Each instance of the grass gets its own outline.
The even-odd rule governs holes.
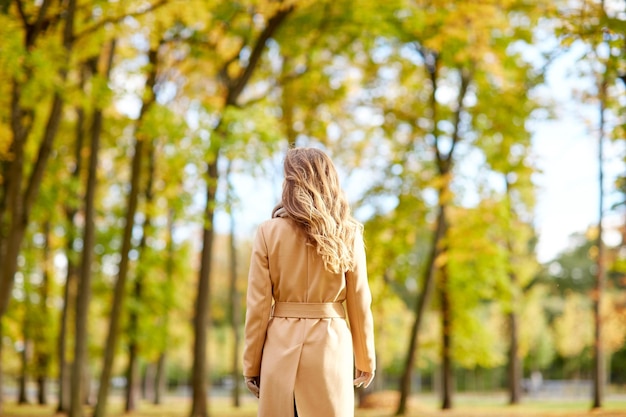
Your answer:
[[[537,399],[527,398],[518,406],[507,406],[503,395],[483,395],[457,394],[454,399],[454,410],[443,411],[438,409],[438,399],[432,395],[421,395],[411,398],[407,417],[626,417],[626,397],[612,397],[607,399],[602,410],[590,410],[590,399]],[[170,397],[161,407],[146,403],[141,403],[138,410],[124,415],[121,401],[113,399],[108,409],[108,417],[186,417],[189,412],[189,399]],[[212,399],[210,403],[210,413],[212,417],[256,417],[256,399],[244,395],[241,407],[237,409],[231,405],[230,399],[224,398]],[[397,392],[383,392],[372,395],[366,403],[369,408],[356,410],[355,417],[389,417],[393,415]],[[4,402],[2,417],[48,417],[55,416],[55,406],[20,405],[10,402]],[[86,415],[90,415],[89,410]]]

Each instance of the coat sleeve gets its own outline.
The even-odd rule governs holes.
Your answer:
[[[243,375],[251,377],[260,375],[261,358],[270,316],[270,312],[272,301],[272,289],[269,271],[269,264],[267,247],[261,225],[257,232],[252,250],[248,280],[246,303],[247,308],[246,315],[244,336]]]
[[[354,251],[355,261],[355,267],[346,273],[346,283],[347,289],[346,304],[352,337],[356,368],[362,371],[369,372],[374,372],[376,367],[376,362],[374,342],[374,328],[371,307],[372,298],[368,281],[365,250],[362,235],[358,233],[355,239],[355,247]]]

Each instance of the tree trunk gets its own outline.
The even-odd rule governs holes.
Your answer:
[[[23,348],[20,354],[21,366],[19,381],[18,401],[17,401],[20,405],[28,403],[27,389],[28,373],[29,352],[31,343],[27,335],[26,326],[30,327],[26,322],[26,318],[25,318],[24,341]]]
[[[136,409],[139,396],[139,353],[140,348],[138,342],[140,330],[139,321],[140,314],[139,310],[142,303],[145,272],[142,268],[138,268],[133,288],[133,294],[135,301],[134,308],[131,309],[129,320],[129,363],[127,373],[127,386],[125,411],[128,412]],[[151,206],[153,203],[153,179],[155,172],[155,150],[153,145],[149,143],[149,164],[145,194],[145,199],[146,211],[142,237],[138,248],[139,254],[138,263],[145,255],[147,244],[147,239],[150,234],[151,224]]]
[[[452,408],[452,399],[454,387],[454,380],[452,354],[452,315],[449,290],[449,278],[447,265],[442,265],[440,271],[440,295],[441,309],[442,331],[442,374],[441,379],[442,383],[441,398],[442,399],[441,408],[445,410]]]
[[[40,405],[47,405],[47,395],[46,384],[50,359],[48,333],[41,330],[35,333],[35,339],[36,343],[35,348],[37,369],[38,401]],[[43,230],[44,236],[43,261],[42,282],[40,288],[39,307],[40,311],[39,316],[41,321],[45,320],[49,317],[48,310],[48,300],[50,276],[50,270],[52,262],[50,258],[50,222],[48,219],[44,224]],[[42,330],[48,324],[43,322],[39,322]]]
[[[129,261],[129,254],[132,247],[132,232],[135,224],[134,220],[137,209],[138,202],[142,162],[145,156],[145,144],[150,139],[140,134],[138,127],[141,123],[145,114],[155,101],[154,86],[155,88],[158,62],[158,49],[152,49],[148,52],[149,60],[149,73],[145,84],[146,97],[142,103],[140,115],[135,126],[135,151],[132,162],[131,175],[131,188],[129,192],[118,274],[115,286],[103,363],[97,400],[93,417],[105,417],[109,387],[112,374],[114,357],[119,333],[119,328],[124,302]]]
[[[2,393],[4,390],[3,382],[4,378],[2,366],[2,360],[0,360],[0,413],[2,413],[2,404],[4,397],[3,399]],[[2,320],[0,320],[0,359],[2,359],[2,348],[3,342],[2,344],[3,337]]]
[[[129,356],[127,374],[125,411],[129,412],[136,409],[139,396],[139,347],[138,343],[139,323],[139,312],[137,311],[138,305],[141,301],[143,290],[143,273],[139,272],[135,280],[133,288],[133,295],[135,299],[135,305],[131,310],[129,320],[129,328],[128,333],[129,343],[128,350]],[[147,227],[144,227],[144,233],[140,245],[140,254],[145,250]]]
[[[411,390],[411,379],[417,354],[419,329],[427,308],[430,302],[431,293],[434,286],[436,268],[435,264],[436,260],[440,253],[440,243],[445,233],[445,207],[439,204],[436,228],[433,237],[431,248],[422,279],[422,286],[421,290],[418,294],[415,305],[414,320],[411,330],[405,363],[400,381],[400,396],[398,406],[395,413],[396,416],[405,415],[407,410],[407,403]]]
[[[136,342],[132,342],[128,347],[129,355],[129,363],[126,375],[126,385],[125,408],[125,412],[130,412],[136,410],[138,401],[139,381],[139,363],[138,346]]]
[[[234,198],[232,185],[230,181],[231,169],[231,161],[229,161],[227,170],[228,194],[227,199],[230,210],[230,294],[229,292],[231,315],[231,326],[233,337],[233,354],[232,371],[233,385],[232,396],[233,406],[237,408],[240,407],[240,382],[241,376],[239,370],[240,327],[240,318],[239,295],[237,287],[237,255],[235,233],[236,224],[233,204]]]
[[[46,385],[47,380],[45,375],[39,375],[37,378],[38,395],[37,396],[39,405],[47,405],[47,388],[46,390],[47,383]]]
[[[77,290],[76,289],[76,266],[72,260],[68,257],[68,261],[65,288],[64,286],[63,306],[61,314],[59,334],[57,342],[58,350],[58,365],[59,369],[58,384],[58,400],[57,413],[67,413],[69,409],[70,393],[70,382],[71,364],[67,362],[66,355],[67,347],[69,314],[72,309],[76,310],[75,303]],[[68,247],[65,249],[68,250],[70,245],[73,245],[73,232],[68,238]]]
[[[87,331],[89,308],[91,293],[93,251],[95,243],[95,198],[97,186],[97,175],[98,157],[103,119],[102,109],[96,104],[94,110],[90,134],[90,153],[88,167],[88,175],[85,196],[83,243],[82,259],[77,294],[75,324],[75,338],[74,361],[72,369],[71,386],[71,397],[69,417],[82,417],[83,413],[82,402],[85,398],[86,388],[83,379],[86,374],[88,339],[87,341]],[[109,47],[105,77],[109,77],[115,51],[115,41],[111,41]],[[93,74],[97,71],[97,59],[91,61]]]
[[[175,253],[173,234],[174,230],[174,210],[169,208],[167,220],[167,251],[166,274],[166,295],[163,312],[161,350],[158,360],[156,374],[154,404],[161,404],[166,386],[166,361],[167,339],[169,331],[169,311],[173,304],[173,285]]]
[[[517,314],[515,311],[511,311],[508,316],[510,344],[508,354],[508,378],[509,400],[509,405],[515,405],[520,403],[521,397],[521,386],[522,374],[521,361],[519,357],[519,346],[518,338],[519,330]],[[515,308],[514,304],[511,308]]]
[[[151,363],[147,363],[142,374],[142,380],[141,389],[142,399],[146,400],[154,398],[155,392],[155,388],[156,378],[155,376],[157,363],[155,361]]]
[[[444,181],[439,185],[438,196],[438,212],[436,230],[426,268],[427,274],[423,282],[423,291],[418,296],[415,321],[412,328],[409,343],[409,349],[400,386],[400,397],[396,415],[404,415],[406,411],[406,404],[410,391],[410,378],[415,358],[415,349],[421,320],[427,306],[426,302],[432,287],[436,270],[440,268],[437,264],[437,259],[445,250],[440,243],[447,231],[446,209],[450,202],[450,177],[454,160],[453,156],[456,145],[460,139],[460,132],[461,114],[463,110],[463,102],[466,95],[470,80],[469,74],[463,70],[459,71],[461,76],[456,108],[453,115],[454,119],[451,144],[446,154],[439,147],[440,141],[438,124],[439,120],[438,104],[436,98],[438,83],[439,57],[438,53],[418,45],[418,51],[422,56],[431,84],[431,92],[429,102],[432,125],[431,133],[434,140],[433,149],[438,170],[438,177]],[[451,363],[446,366],[444,357],[444,372],[442,384],[444,391],[452,385]],[[445,377],[450,374],[450,380],[446,382]],[[444,395],[444,405],[448,400],[445,400],[449,393]],[[442,276],[448,273],[442,270]]]
[[[509,266],[510,270],[509,275],[512,292],[511,309],[508,315],[509,333],[509,343],[507,373],[507,382],[509,394],[509,404],[512,405],[520,404],[521,398],[522,364],[519,355],[519,338],[518,307],[521,293],[518,282],[517,275],[514,271],[514,247],[511,240],[507,238],[506,246],[509,255]],[[508,210],[509,223],[508,227],[511,232],[513,229],[513,219],[515,215],[511,198],[511,185],[508,175],[504,175],[506,190],[506,194]]]
[[[198,287],[195,305],[194,328],[193,366],[191,383],[192,389],[192,404],[191,417],[208,417],[208,389],[206,380],[207,362],[206,353],[210,306],[210,269],[212,261],[212,256],[214,217],[214,205],[218,179],[217,158],[208,164],[207,175],[207,201],[205,209],[205,225],[203,235],[203,246],[201,258],[201,264],[198,281]]]
[[[58,402],[57,413],[67,413],[69,406],[69,367],[66,359],[67,341],[69,335],[67,330],[70,317],[69,312],[75,310],[77,262],[77,253],[74,247],[77,231],[75,220],[79,209],[67,203],[64,209],[66,220],[67,239],[65,247],[67,263],[66,279],[64,288],[63,305],[61,313],[59,334],[57,343],[58,349]],[[84,145],[85,135],[84,127],[85,123],[85,111],[80,105],[76,110],[76,145],[74,151],[75,162],[71,174],[72,181],[79,182],[82,165],[82,150]],[[83,89],[87,70],[83,65],[80,80],[80,88]]]
[[[455,385],[452,352],[452,314],[452,306],[450,302],[449,270],[447,263],[440,265],[441,286],[442,340],[442,409],[452,409],[452,399]],[[454,150],[461,137],[461,117],[464,107],[463,103],[470,83],[470,75],[466,70],[459,68],[460,82],[456,106],[453,115],[453,123],[454,127],[450,149],[447,153],[441,151],[439,137],[435,134],[435,147],[439,177],[443,180],[438,197],[440,202],[445,208],[451,201],[450,178],[454,161]],[[444,236],[448,228],[447,220],[444,214]],[[435,85],[436,71],[432,71],[431,76]],[[436,101],[433,92],[432,101]],[[447,252],[447,246],[441,252]]]
[[[3,373],[2,362],[1,358],[2,358],[3,335],[3,331],[2,320],[0,320],[0,413],[2,412],[3,401],[3,397],[1,393],[4,392],[3,381]]]
[[[32,125],[24,126],[22,120],[25,116],[26,111],[20,106],[21,86],[14,80],[12,86],[11,109],[11,125],[13,136],[9,151],[13,157],[4,167],[2,214],[0,232],[0,282],[0,318],[4,316],[8,307],[17,267],[17,258],[19,250],[16,245],[21,245],[24,226],[20,225],[23,221],[22,192],[22,187],[24,172],[24,149],[26,140]]]
[[[153,403],[156,405],[161,405],[163,397],[166,386],[166,374],[165,370],[166,362],[166,354],[162,352],[159,356],[156,367],[154,388],[154,399]]]
[[[599,206],[598,225],[596,271],[595,287],[592,295],[594,318],[594,347],[593,352],[594,356],[593,365],[593,401],[592,408],[596,409],[602,407],[606,374],[604,358],[604,351],[602,339],[602,315],[601,311],[605,277],[603,232],[604,198],[604,188],[603,184],[604,176],[603,163],[604,165],[603,148],[604,136],[605,112],[607,87],[606,73],[601,81],[600,90],[599,134],[598,143],[598,181],[599,191],[598,202]]]
[[[24,293],[25,295],[23,303],[22,331],[23,341],[23,345],[20,354],[20,358],[21,366],[19,380],[18,404],[28,404],[28,399],[27,388],[29,373],[29,364],[31,360],[33,343],[32,342],[32,331],[34,327],[33,316],[33,307],[31,303],[32,287],[29,278],[30,274],[25,274],[24,281]]]

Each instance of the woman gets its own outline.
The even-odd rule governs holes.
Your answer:
[[[273,211],[272,218],[259,226],[253,247],[248,282],[244,356],[244,374],[249,390],[259,398],[258,416],[275,417],[325,417],[354,415],[354,385],[367,387],[374,377],[375,365],[373,322],[361,224],[351,216],[348,203],[340,187],[337,173],[331,159],[320,150],[311,148],[296,148],[288,151],[284,163],[285,176],[281,202]],[[344,301],[347,313],[348,326],[344,309]],[[356,377],[352,378],[353,364]]]

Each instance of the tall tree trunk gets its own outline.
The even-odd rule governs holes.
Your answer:
[[[210,305],[210,269],[212,261],[212,257],[214,214],[214,205],[218,179],[217,156],[214,161],[208,164],[207,175],[207,202],[204,213],[205,225],[203,233],[203,247],[201,257],[201,265],[199,274],[197,296],[195,304],[194,329],[193,363],[191,384],[192,388],[192,404],[191,417],[208,417],[207,384],[206,378],[207,364],[206,352]]]
[[[2,344],[3,336],[3,329],[2,320],[0,320],[0,359],[2,358],[3,342]],[[0,393],[4,392],[3,380],[2,375],[3,375],[2,360],[0,360]],[[2,409],[2,403],[3,397],[4,396],[0,395],[0,413]]]
[[[139,348],[137,342],[133,342],[128,346],[129,362],[126,377],[125,411],[128,412],[136,410],[138,401],[139,381],[139,354],[138,352]]]
[[[596,274],[595,287],[592,295],[594,318],[594,347],[593,352],[594,356],[593,365],[593,400],[592,409],[601,408],[603,403],[605,379],[606,376],[604,351],[602,339],[602,313],[601,313],[605,276],[603,232],[604,202],[604,185],[603,187],[604,173],[603,166],[604,162],[603,151],[607,82],[605,73],[601,82],[599,97],[600,95],[598,153],[598,184],[599,188],[598,205],[598,225],[596,269]]]
[[[417,338],[422,317],[426,309],[437,270],[447,279],[447,272],[440,269],[446,267],[437,264],[438,257],[447,250],[441,243],[448,227],[446,215],[447,208],[450,203],[450,185],[453,162],[454,151],[461,137],[460,132],[461,115],[464,108],[463,103],[470,83],[470,74],[460,68],[460,81],[457,105],[453,115],[454,119],[453,125],[454,129],[450,146],[447,152],[443,152],[440,147],[440,138],[438,125],[439,119],[438,104],[436,98],[438,87],[439,59],[438,53],[422,46],[417,44],[417,51],[422,55],[431,84],[431,92],[429,101],[430,117],[432,124],[431,132],[433,139],[433,149],[436,159],[436,165],[438,169],[438,178],[442,179],[438,193],[438,211],[436,229],[433,239],[433,245],[426,266],[426,275],[423,281],[423,288],[416,303],[415,320],[411,330],[406,362],[400,384],[400,398],[395,415],[406,415],[406,405],[410,391],[410,378],[415,359],[415,350],[417,346]],[[443,405],[451,403],[453,381],[452,364],[444,364],[449,359],[443,358],[444,365],[442,369],[444,373],[442,382],[443,394]]]
[[[70,379],[72,363],[68,363],[66,356],[67,348],[67,342],[70,335],[68,331],[70,319],[70,313],[72,310],[76,311],[75,302],[77,298],[76,278],[77,272],[76,263],[68,258],[66,280],[64,288],[63,303],[63,307],[61,312],[60,327],[57,342],[58,368],[58,398],[57,413],[67,413],[69,409],[70,393]],[[72,233],[68,235],[67,251],[73,244],[74,238]]]
[[[400,396],[398,406],[395,413],[396,416],[405,415],[407,410],[407,403],[411,390],[411,379],[419,345],[419,330],[429,303],[434,285],[436,269],[435,263],[440,253],[440,243],[445,234],[445,207],[439,204],[435,231],[433,234],[433,239],[421,282],[422,286],[415,303],[414,320],[411,330],[405,363],[400,381]]]
[[[131,309],[129,320],[129,361],[127,373],[127,386],[125,412],[136,410],[139,396],[139,352],[140,348],[138,342],[140,329],[139,322],[139,309],[142,302],[145,272],[142,268],[138,268],[133,287],[133,295],[135,302],[135,308]],[[149,156],[149,164],[145,194],[145,201],[146,211],[142,237],[138,248],[139,254],[139,263],[145,255],[147,244],[147,239],[151,232],[151,206],[153,203],[153,181],[155,173],[155,150],[153,144],[151,143],[148,150]]]
[[[156,379],[157,363],[153,362],[151,363],[147,363],[144,369],[142,376],[142,382],[141,387],[142,395],[142,399],[146,400],[153,399],[155,395]]]
[[[425,267],[422,282],[422,289],[417,295],[414,312],[415,316],[411,331],[403,373],[400,382],[400,396],[395,416],[405,415],[407,410],[407,404],[411,391],[411,378],[417,354],[419,330],[425,313],[429,303],[435,279],[436,269],[436,261],[440,254],[440,243],[445,234],[445,206],[439,198],[438,211],[432,245]],[[437,91],[438,71],[438,55],[433,51],[418,47],[418,51],[422,56],[431,81],[430,116],[432,123],[432,134],[434,138],[438,138],[438,108],[435,96]],[[439,150],[435,147],[435,151],[439,159]]]
[[[509,258],[509,277],[512,290],[512,296],[510,310],[508,314],[509,340],[508,360],[507,369],[507,381],[510,405],[515,405],[520,403],[521,399],[522,364],[519,355],[519,339],[518,308],[521,293],[518,282],[517,275],[514,271],[514,248],[511,239],[507,238],[506,244]],[[513,231],[513,220],[515,215],[511,198],[511,184],[507,175],[504,176],[506,187],[506,193],[509,223],[508,227],[509,231]]]
[[[27,126],[23,125],[22,119],[26,118],[27,111],[20,106],[21,87],[15,80],[12,84],[11,111],[11,124],[13,136],[11,145],[9,150],[13,158],[4,165],[2,215],[0,222],[0,272],[0,319],[5,314],[8,306],[14,281],[14,277],[17,267],[17,258],[19,250],[16,245],[21,245],[24,226],[23,222],[22,191],[24,172],[24,149],[26,140],[32,125],[32,120]]]
[[[83,248],[77,294],[75,322],[75,345],[70,390],[71,388],[71,399],[69,413],[69,417],[82,417],[83,413],[82,407],[86,392],[84,380],[86,373],[87,351],[88,344],[87,333],[89,306],[91,295],[91,288],[93,253],[95,242],[95,197],[97,186],[97,175],[98,157],[103,119],[103,112],[99,105],[95,103],[90,134],[90,153],[88,167],[88,175],[85,196],[83,243]],[[109,43],[107,62],[104,76],[108,79],[112,65],[115,52],[115,40]],[[93,73],[97,72],[97,59],[93,59],[91,63]]]
[[[137,209],[141,174],[146,144],[150,139],[141,134],[138,128],[142,122],[145,114],[155,101],[155,88],[158,63],[158,47],[148,51],[149,65],[149,72],[146,80],[144,100],[141,107],[140,115],[135,126],[135,151],[132,162],[131,175],[131,187],[128,197],[127,207],[118,274],[115,286],[103,363],[96,406],[93,417],[105,417],[109,387],[112,374],[114,357],[119,333],[119,328],[124,302],[129,261],[129,254],[132,247],[132,231],[135,224],[134,220]]]
[[[521,361],[519,357],[519,329],[517,313],[513,310],[508,315],[510,344],[508,354],[508,380],[509,402],[510,405],[515,405],[520,403],[521,397],[521,385],[522,375]],[[515,274],[512,274],[512,281],[514,278]],[[515,309],[515,305],[511,307]]]
[[[234,408],[240,407],[240,386],[239,359],[240,337],[240,318],[239,295],[237,285],[237,255],[235,231],[236,225],[233,205],[235,198],[231,181],[231,175],[232,161],[229,159],[226,177],[227,175],[227,202],[230,214],[230,288],[229,295],[231,315],[231,329],[233,336],[233,358],[231,375],[233,379],[232,399]]]
[[[155,378],[155,388],[154,405],[161,404],[166,386],[166,363],[167,339],[169,331],[169,318],[170,310],[173,304],[173,284],[175,255],[175,251],[173,235],[174,231],[174,210],[169,208],[167,220],[167,252],[165,292],[166,296],[163,311],[163,319],[161,329],[162,334],[161,349],[157,363]]]
[[[30,280],[28,278],[31,274],[25,274],[24,281],[24,291],[25,295],[23,303],[22,331],[23,341],[23,345],[20,354],[20,360],[21,364],[18,388],[19,388],[17,400],[18,404],[28,404],[28,399],[27,388],[29,376],[29,364],[31,360],[33,343],[32,341],[33,321],[33,307],[31,303],[32,288]]]
[[[35,333],[35,337],[36,343],[35,348],[37,369],[38,403],[41,405],[47,405],[47,395],[46,384],[51,356],[49,350],[49,339],[48,332],[41,330]],[[48,300],[50,276],[50,270],[52,261],[50,258],[50,220],[48,219],[44,224],[43,230],[44,236],[43,261],[42,282],[40,288],[39,307],[40,311],[39,314],[41,329],[45,328],[47,323],[41,322],[49,317],[48,310]]]
[[[69,408],[69,373],[70,367],[67,361],[66,356],[68,333],[68,325],[70,318],[69,312],[75,309],[76,291],[77,253],[74,247],[77,234],[75,219],[79,209],[68,203],[65,207],[67,237],[65,251],[66,251],[67,267],[59,332],[57,344],[58,350],[58,400],[57,413],[66,413]],[[82,164],[82,152],[85,136],[84,132],[85,114],[83,107],[76,107],[76,144],[74,152],[75,163],[71,173],[72,180],[78,183],[80,179],[80,175]],[[84,65],[81,74],[81,91],[85,81],[85,70]]]
[[[2,320],[0,320],[0,358],[2,358],[2,347],[3,343],[2,343],[4,331],[3,332]],[[2,373],[3,371],[2,366],[2,362],[0,359],[0,393],[2,392],[4,388],[2,385]],[[0,395],[0,412],[2,412],[2,395]]]
[[[450,300],[449,269],[447,263],[439,264],[441,280],[441,297],[442,329],[443,334],[442,343],[442,409],[451,409],[455,382],[453,366],[452,349],[453,324],[452,319],[452,307]],[[447,206],[452,201],[450,187],[452,171],[454,160],[454,150],[461,138],[461,116],[464,109],[464,100],[468,90],[471,74],[463,68],[459,68],[460,82],[456,105],[453,116],[453,130],[450,148],[447,153],[441,151],[439,144],[439,136],[435,134],[435,147],[439,176],[443,181],[440,191],[439,198],[440,204]],[[447,220],[444,215],[444,221],[446,232],[448,228]],[[436,71],[432,71],[431,76],[436,76]],[[441,252],[447,252],[447,246]]]
[[[214,159],[207,164],[206,185],[206,204],[204,212],[204,218],[203,243],[195,306],[194,328],[193,363],[191,382],[192,390],[192,404],[190,417],[205,417],[209,416],[207,399],[208,393],[208,387],[206,379],[207,367],[206,351],[210,306],[210,272],[212,260],[212,250],[214,234],[214,216],[215,198],[219,176],[217,164],[220,152],[219,144],[212,148]],[[233,78],[229,76],[228,66],[230,62],[221,70],[222,80],[227,90],[224,101],[224,108],[237,105],[237,101],[253,74],[259,63],[267,43],[288,15],[294,10],[294,5],[288,7],[279,9],[273,17],[268,20],[267,24],[259,36],[251,50],[247,65],[237,77]],[[217,135],[223,135],[220,121],[214,129]]]
[[[157,362],[156,367],[154,389],[154,399],[153,404],[157,405],[161,404],[163,399],[166,387],[166,355],[163,351],[159,356]]]
[[[26,321],[26,316],[24,319],[25,330],[24,331],[24,341],[22,350],[20,354],[21,367],[18,388],[18,397],[17,401],[20,405],[28,403],[27,389],[28,375],[28,370],[29,354],[31,342],[26,329],[27,325],[29,328],[30,326]]]
[[[441,393],[442,399],[441,408],[445,410],[452,408],[452,399],[454,387],[452,352],[452,339],[453,331],[452,314],[450,298],[449,277],[447,265],[442,265],[440,272],[440,295],[441,309],[442,331],[442,389]]]

